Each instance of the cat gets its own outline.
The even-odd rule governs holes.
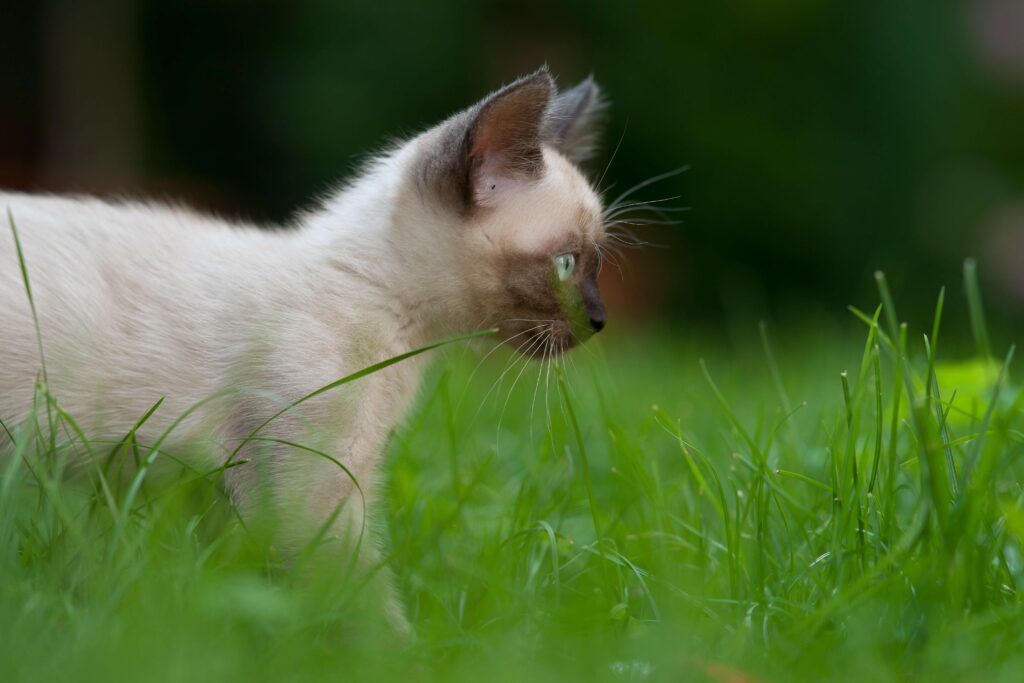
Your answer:
[[[139,442],[150,443],[184,413],[173,433],[180,442],[218,442],[244,464],[224,470],[224,483],[243,519],[269,507],[275,510],[280,547],[292,552],[327,522],[337,538],[364,524],[365,507],[345,504],[355,485],[372,501],[386,440],[414,399],[428,357],[415,356],[323,394],[281,415],[262,433],[278,441],[241,442],[281,407],[347,374],[447,336],[494,328],[494,337],[533,357],[552,356],[573,347],[606,325],[606,312],[597,283],[604,234],[601,199],[576,165],[591,156],[605,100],[591,77],[561,94],[546,66],[505,86],[438,125],[376,157],[360,175],[286,228],[270,229],[212,218],[176,206],[0,192],[0,209],[14,227],[0,233],[0,419],[12,426],[27,420],[42,372],[53,396],[90,436],[119,437],[160,398],[164,401],[140,429]],[[409,630],[401,606],[382,572],[387,617],[398,631]],[[372,567],[380,552],[369,542],[358,550],[360,566]],[[19,265],[18,235],[36,310],[34,314]],[[319,450],[346,465],[348,474],[331,461],[282,442]],[[206,467],[223,465],[225,457],[208,456]]]

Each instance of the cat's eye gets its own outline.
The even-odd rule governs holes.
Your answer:
[[[555,265],[556,273],[560,281],[566,281],[572,274],[575,264],[575,255],[571,253],[559,254],[555,259]]]

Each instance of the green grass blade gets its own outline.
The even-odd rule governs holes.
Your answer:
[[[402,361],[447,345],[479,337],[492,335],[496,333],[496,329],[485,330],[458,336],[432,343],[414,350],[403,353],[371,365],[325,385],[292,402],[267,418],[248,434],[246,438],[232,452],[225,463],[230,465],[247,440],[253,438],[268,425],[280,416],[307,401],[349,383],[384,369]]]
[[[974,259],[968,259],[964,261],[963,271],[964,281],[972,332],[979,355],[984,359],[992,358],[991,346],[988,335],[978,280],[976,263]]]

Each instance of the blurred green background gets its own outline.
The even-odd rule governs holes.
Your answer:
[[[1024,308],[1024,6],[1017,0],[910,0],[854,3],[807,0],[725,0],[718,2],[342,2],[327,0],[262,3],[239,0],[66,0],[5,3],[0,48],[0,186],[23,190],[81,191],[180,199],[207,210],[269,222],[283,220],[356,167],[360,158],[388,141],[439,121],[500,85],[546,61],[565,86],[593,72],[612,100],[604,151],[591,170],[599,176],[620,136],[623,140],[606,179],[616,182],[610,196],[648,177],[687,164],[688,172],[646,190],[644,198],[678,197],[669,204],[691,208],[681,226],[645,229],[642,238],[667,247],[628,253],[624,278],[609,268],[603,283],[614,314],[654,317],[683,325],[748,316],[843,315],[847,303],[870,308],[876,299],[871,271],[885,268],[908,317],[926,316],[940,284],[958,288],[963,257],[977,255],[994,317],[1013,322]]]

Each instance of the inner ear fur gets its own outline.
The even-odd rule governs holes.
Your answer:
[[[543,123],[555,86],[552,78],[545,68],[534,73],[518,80],[493,94],[483,101],[467,133],[469,160],[472,171],[489,175],[530,178],[539,176],[544,167],[541,148]]]
[[[530,179],[540,177],[544,169],[542,149],[544,123],[549,104],[555,92],[554,82],[546,66],[505,86],[443,124],[437,142],[427,155],[421,168],[420,179],[445,202],[463,212],[470,211],[480,203],[482,197],[491,186],[503,179]]]

